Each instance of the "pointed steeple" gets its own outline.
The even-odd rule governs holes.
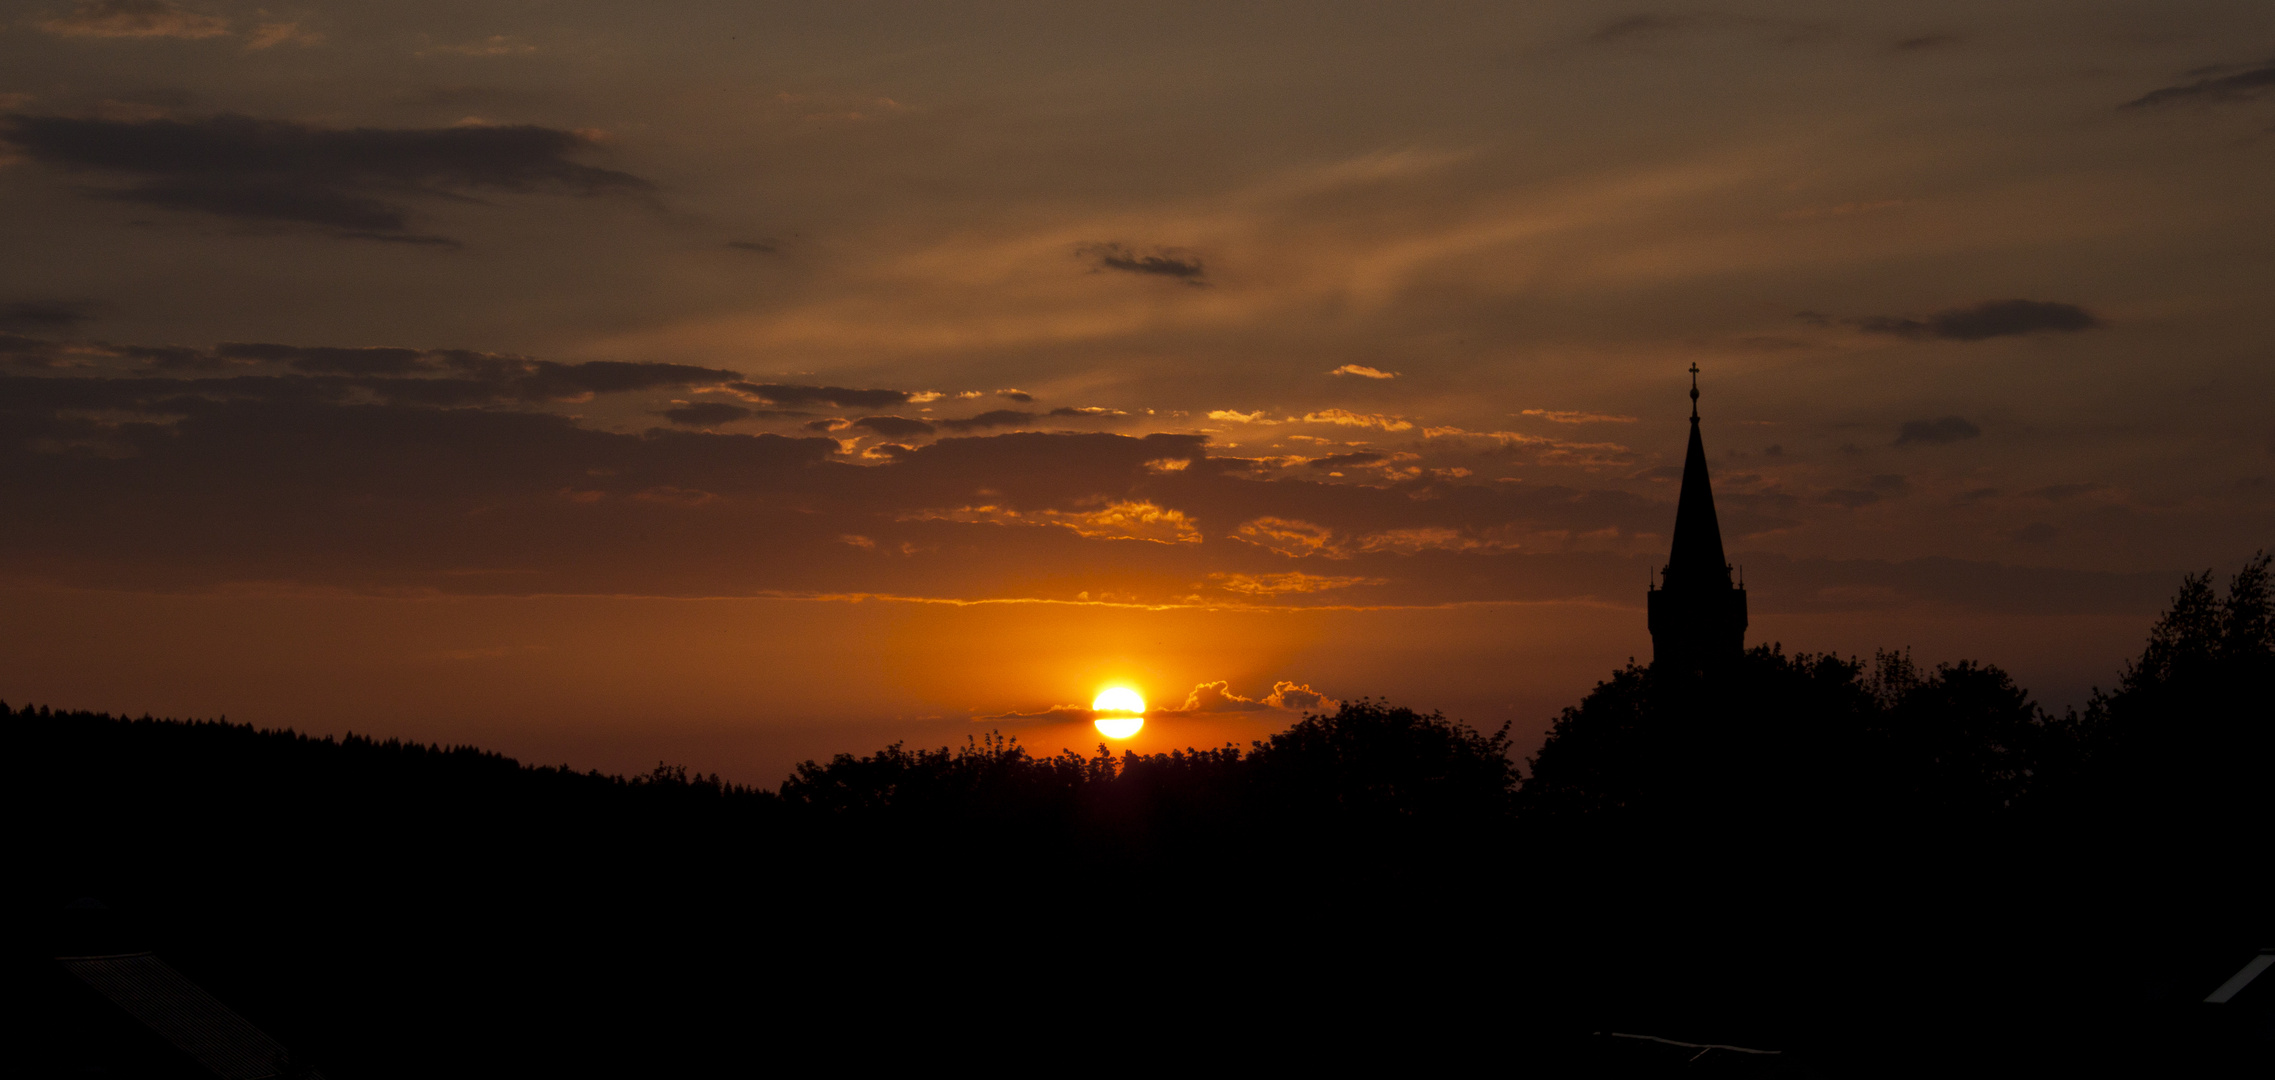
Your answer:
[[[1669,558],[1659,585],[1648,594],[1648,616],[1656,666],[1700,672],[1742,654],[1747,617],[1745,591],[1734,583],[1719,531],[1698,415],[1697,365],[1692,364],[1692,411],[1688,443]]]
[[[1692,410],[1689,435],[1666,579],[1669,584],[1679,581],[1686,584],[1729,583],[1730,572],[1719,531],[1697,410],[1699,392],[1695,381],[1699,369],[1693,364]]]

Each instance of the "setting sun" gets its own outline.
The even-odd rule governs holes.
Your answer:
[[[1095,718],[1094,725],[1101,733],[1111,738],[1129,738],[1141,730],[1144,724],[1142,716],[1146,706],[1142,697],[1133,690],[1125,687],[1111,687],[1101,691],[1094,699],[1092,706],[1094,712],[1113,714]]]

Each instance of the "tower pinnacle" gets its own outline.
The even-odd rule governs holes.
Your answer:
[[[1747,621],[1745,591],[1733,578],[1720,536],[1697,409],[1699,369],[1695,363],[1689,368],[1693,379],[1691,424],[1668,563],[1661,574],[1661,585],[1648,594],[1648,622],[1654,641],[1654,664],[1699,672],[1742,654]]]

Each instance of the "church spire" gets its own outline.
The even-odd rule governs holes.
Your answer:
[[[1693,378],[1690,428],[1666,579],[1671,584],[1678,582],[1704,584],[1717,581],[1727,586],[1730,577],[1715,509],[1698,414],[1697,365],[1690,366]]]
[[[1658,586],[1648,595],[1648,621],[1654,644],[1654,663],[1698,671],[1742,653],[1747,618],[1744,588],[1734,583],[1720,535],[1698,415],[1698,366],[1692,364],[1692,416],[1669,559]]]

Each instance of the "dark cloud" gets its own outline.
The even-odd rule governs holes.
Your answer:
[[[425,242],[448,240],[408,234],[408,210],[399,202],[404,195],[456,195],[479,190],[522,192],[549,190],[584,195],[647,190],[648,183],[630,174],[583,165],[569,159],[592,144],[579,133],[528,125],[403,129],[331,129],[229,114],[206,119],[126,121],[12,114],[0,119],[0,138],[31,159],[60,168],[109,174],[129,183],[104,193],[111,198],[247,221],[321,226],[344,236]]]
[[[360,375],[401,375],[439,369],[424,350],[378,347],[363,348],[310,347],[265,343],[225,343],[218,344],[213,351],[220,359],[283,363],[303,372]]]
[[[728,385],[730,389],[754,396],[773,404],[788,406],[813,405],[828,405],[840,408],[870,409],[908,403],[913,396],[910,392],[879,389],[851,389],[838,387],[735,382]]]
[[[54,333],[67,332],[92,318],[90,306],[84,303],[53,301],[19,301],[0,304],[0,332],[37,333]]]
[[[1368,465],[1386,460],[1387,454],[1371,451],[1359,451],[1326,456],[1308,461],[1308,467],[1317,470],[1329,470]]]
[[[75,0],[71,14],[40,22],[41,29],[62,36],[106,38],[169,38],[200,39],[226,35],[228,31],[226,20],[188,10],[163,0]]]
[[[716,384],[741,378],[738,372],[680,364],[610,361],[594,361],[577,364],[563,364],[546,361],[522,361],[523,374],[506,384],[526,400],[571,400],[587,394],[610,393]]]
[[[998,396],[1019,403],[1030,403],[1034,401],[1033,395],[1017,389],[1004,389],[996,392]]]
[[[1037,418],[1035,413],[1012,410],[992,410],[969,418],[957,419],[943,419],[936,422],[938,427],[956,431],[967,431],[1027,425]]]
[[[1124,417],[1129,415],[1126,411],[1100,407],[1062,407],[1051,410],[1047,415],[1057,417],[1110,418]]]
[[[0,331],[0,357],[4,357],[19,366],[36,367],[47,367],[53,363],[59,350],[55,342]]]
[[[109,351],[114,355],[141,361],[151,370],[165,372],[197,372],[222,370],[231,366],[229,360],[206,350],[183,346],[113,346]]]
[[[1323,481],[1314,470],[1252,472],[1210,454],[1206,436],[1053,431],[977,432],[848,456],[837,440],[675,429],[603,430],[557,413],[493,406],[526,401],[527,380],[592,388],[726,373],[665,365],[547,369],[531,357],[419,349],[414,372],[372,375],[363,350],[241,343],[221,376],[97,376],[53,370],[0,382],[0,561],[14,572],[113,588],[198,588],[233,581],[299,582],[333,588],[715,596],[775,592],[981,598],[1074,596],[1079,589],[1174,604],[1195,593],[1284,606],[1596,598],[1634,604],[1644,566],[1664,552],[1558,551],[1556,537],[1664,533],[1675,496],[1551,483],[1500,484],[1427,476],[1362,484]],[[1786,492],[1729,492],[1720,500],[1729,537],[1791,526],[1808,502]],[[1857,603],[1811,593],[1871,576],[1869,569],[1808,574],[1788,565],[1791,588],[1762,582],[1762,608]],[[1906,481],[1860,473],[1854,491],[1885,499]],[[1899,582],[1883,591],[1900,598],[1919,590]],[[1956,591],[1971,608],[1999,603]]]
[[[753,410],[733,404],[721,402],[699,402],[664,410],[661,414],[675,424],[693,427],[711,427],[750,418],[753,414]]]
[[[1898,317],[1870,316],[1845,320],[1865,332],[1919,339],[1932,338],[1969,341],[2046,331],[2073,332],[2101,327],[2104,323],[2087,311],[2072,304],[2015,299],[1987,302],[1937,313],[1924,320]]]
[[[78,341],[70,346],[83,356],[135,360],[155,372],[196,374],[280,363],[309,377],[304,385],[330,387],[341,394],[356,389],[384,401],[448,406],[573,401],[597,394],[716,385],[741,380],[738,372],[680,364],[603,361],[567,364],[514,355],[461,350],[425,350],[385,347],[339,347],[233,342],[206,349],[178,345],[137,346]],[[37,348],[40,359],[51,362],[64,350],[56,344],[12,337]],[[262,384],[232,380],[204,380],[202,386],[223,391]]]
[[[1893,445],[1902,446],[1915,444],[1940,445],[1978,437],[1982,431],[1977,425],[1961,417],[1953,415],[1931,419],[1903,421]]]
[[[1096,269],[1172,277],[1193,285],[1203,285],[1206,268],[1198,254],[1181,248],[1155,248],[1142,254],[1120,243],[1087,243],[1076,247],[1077,256],[1091,261]]]
[[[2157,89],[2127,103],[2120,108],[2144,108],[2187,103],[2201,103],[2249,99],[2275,85],[2275,61],[2240,72]]]
[[[2061,501],[2100,489],[2101,485],[2093,483],[2070,483],[2051,485],[2023,492],[2023,496],[2038,498],[2050,501]]]
[[[888,438],[899,438],[923,434],[931,434],[935,431],[932,425],[922,420],[887,415],[863,417],[852,422],[852,426],[865,429]]]
[[[778,253],[779,249],[776,243],[770,240],[766,241],[750,240],[729,240],[725,245],[731,248],[758,253],[769,254]]]
[[[1587,42],[1599,44],[1652,36],[1690,27],[1698,21],[1692,16],[1675,16],[1647,13],[1640,13],[1612,18],[1587,37]]]

